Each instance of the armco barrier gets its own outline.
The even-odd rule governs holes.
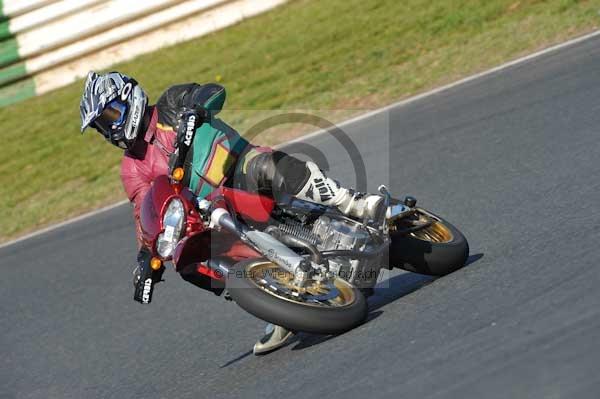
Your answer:
[[[15,17],[0,23],[0,40],[6,39],[17,34],[37,27],[61,17],[71,14],[84,9],[92,5],[100,3],[105,0],[68,0],[64,1],[60,1]]]
[[[174,6],[132,21],[128,23],[105,30],[58,48],[53,51],[46,52],[29,58],[25,61],[20,61],[0,70],[0,86],[5,85],[29,75],[33,75],[49,68],[101,49],[112,44],[126,40],[186,17],[225,2],[225,0],[194,0],[181,3]],[[98,20],[94,26],[102,26],[104,20]],[[106,15],[107,10],[112,11],[111,8],[107,8],[102,15]],[[0,65],[3,63],[0,50]]]
[[[17,16],[52,3],[56,2],[58,0],[3,0],[0,3],[0,16],[9,18]]]
[[[135,1],[110,0],[101,3],[78,13],[44,24],[33,30],[20,34],[9,40],[10,44],[6,46],[0,45],[0,67],[35,55],[46,52],[65,44],[72,42],[125,23],[138,17],[175,4],[178,0],[144,0],[143,3]]]
[[[149,0],[58,0],[51,1],[13,0],[15,4],[20,4],[22,8],[7,8],[16,16],[4,22],[12,25],[17,35],[8,34],[8,38],[0,42],[0,93],[0,106],[4,106],[66,85],[85,75],[89,69],[101,69],[144,53],[210,33],[282,4],[288,0]],[[41,21],[43,14],[47,16],[46,21],[35,26],[31,25],[31,21]],[[4,0],[4,5],[10,5],[9,0]],[[20,18],[19,24],[11,22]]]

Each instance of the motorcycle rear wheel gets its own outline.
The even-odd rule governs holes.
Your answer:
[[[407,229],[400,229],[396,231],[390,231],[391,243],[389,250],[389,261],[390,265],[409,271],[432,276],[443,276],[462,268],[466,263],[469,253],[469,245],[464,235],[454,226],[442,218],[425,210],[417,209],[418,218],[429,225],[427,227],[406,233]]]
[[[227,290],[235,302],[246,311],[263,320],[292,330],[318,334],[340,334],[353,328],[365,321],[367,314],[367,301],[358,289],[342,279],[337,278],[331,283],[319,283],[311,280],[305,287],[298,287],[293,284],[293,276],[270,261],[261,258],[239,262],[229,271],[227,279]]]

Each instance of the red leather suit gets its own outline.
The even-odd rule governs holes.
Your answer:
[[[159,105],[150,108],[151,114],[149,125],[143,137],[144,145],[137,146],[135,151],[125,151],[121,164],[121,179],[128,198],[132,202],[138,242],[142,246],[140,219],[140,209],[145,196],[157,176],[169,174],[168,163],[170,154],[174,151],[174,145],[176,133],[172,127],[159,123]],[[207,259],[198,259],[191,256],[182,256],[177,266],[177,270],[185,280],[220,295],[223,287],[205,276],[210,270],[201,262]],[[256,252],[232,236],[228,237],[222,235],[219,243],[199,243],[199,245],[210,246],[211,256],[225,257],[235,261],[258,256]]]

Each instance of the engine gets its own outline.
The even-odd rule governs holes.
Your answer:
[[[327,216],[321,216],[313,223],[312,234],[317,240],[317,248],[322,251],[329,250],[348,250],[363,251],[371,248],[377,246],[368,230],[360,223],[342,219],[333,219]],[[330,270],[359,288],[371,288],[376,284],[381,265],[382,257],[356,259],[352,259],[347,257],[331,257],[329,261]]]

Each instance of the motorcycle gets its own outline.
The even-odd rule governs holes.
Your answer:
[[[152,281],[160,280],[164,262],[172,261],[177,271],[190,282],[218,294],[227,291],[225,296],[256,317],[291,330],[320,334],[338,334],[353,328],[367,318],[367,297],[371,294],[382,269],[397,267],[413,272],[441,277],[464,266],[469,253],[468,241],[459,230],[442,218],[418,206],[415,197],[406,197],[403,201],[393,198],[385,186],[380,186],[379,191],[385,202],[385,212],[370,219],[361,220],[344,215],[338,209],[286,196],[277,199],[243,190],[226,180],[205,198],[197,197],[185,184],[185,160],[195,135],[194,130],[186,130],[178,140],[178,146],[170,161],[170,174],[157,177],[142,202],[140,220],[144,247],[150,249],[152,275],[133,280],[143,302],[150,302]],[[196,269],[191,278],[183,275],[191,266]]]
[[[346,216],[336,209],[290,197],[275,199],[223,185],[206,198],[198,198],[181,183],[184,172],[180,167],[174,169],[170,176],[160,176],[155,180],[142,205],[141,220],[143,240],[152,253],[152,269],[157,270],[167,261],[172,261],[177,270],[193,262],[198,265],[197,270],[210,284],[204,286],[214,291],[224,289],[239,306],[256,317],[291,330],[322,334],[338,334],[353,328],[363,322],[367,315],[366,297],[371,293],[382,268],[391,269],[395,267],[427,275],[442,276],[457,270],[465,264],[469,250],[467,240],[459,230],[444,219],[416,205],[416,198],[407,197],[402,201],[392,198],[385,186],[378,188],[387,203],[387,212],[378,220],[357,220]],[[245,253],[241,258],[234,253],[213,255],[212,246],[228,239],[235,238]]]

